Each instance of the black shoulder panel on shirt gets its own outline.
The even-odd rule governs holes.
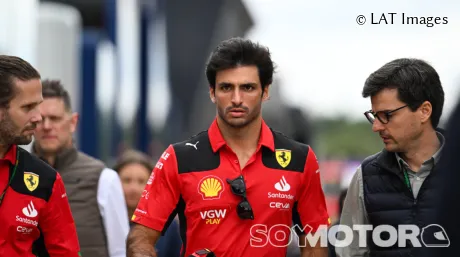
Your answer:
[[[272,169],[277,169],[289,171],[300,172],[304,171],[306,161],[309,150],[309,146],[305,144],[296,141],[286,136],[279,132],[272,130],[274,138],[275,152],[273,152],[269,149],[265,147],[262,148],[262,161],[265,166]]]
[[[220,164],[220,155],[218,150],[216,153],[214,153],[211,146],[207,131],[203,131],[185,141],[173,144],[173,147],[175,152],[178,168],[178,173],[198,172],[212,170],[218,168]]]
[[[18,147],[19,162],[15,176],[11,184],[12,189],[21,194],[33,196],[48,201],[52,193],[57,173],[52,167],[34,155],[23,149]]]

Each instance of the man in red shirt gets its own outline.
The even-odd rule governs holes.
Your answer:
[[[0,256],[18,256],[31,257],[35,256],[66,257],[79,257],[79,246],[75,226],[62,180],[58,173],[45,163],[17,145],[25,145],[31,142],[35,127],[42,119],[37,106],[42,102],[42,90],[39,73],[27,62],[17,57],[0,55]]]
[[[183,256],[189,256],[202,249],[209,249],[218,257],[278,257],[285,256],[293,221],[300,239],[302,256],[327,257],[327,247],[320,247],[320,241],[315,245],[305,244],[306,234],[316,232],[321,225],[330,224],[320,180],[318,162],[311,147],[300,143],[270,129],[263,120],[261,114],[262,102],[268,99],[274,68],[268,49],[248,40],[234,38],[221,43],[212,54],[206,68],[206,73],[210,88],[210,98],[217,108],[217,116],[208,130],[200,133],[183,142],[170,145],[162,155],[152,173],[132,220],[137,223],[128,236],[128,257],[156,256],[153,246],[175,216],[179,215],[183,245]]]

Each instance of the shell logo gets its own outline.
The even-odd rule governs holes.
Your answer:
[[[215,176],[207,176],[203,178],[202,178],[199,184],[198,185],[198,192],[202,195],[203,199],[203,200],[207,200],[220,199],[221,195],[224,190],[223,183],[221,179],[219,177]]]

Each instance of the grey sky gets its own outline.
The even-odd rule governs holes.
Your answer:
[[[399,57],[414,57],[424,59],[433,65],[440,75],[446,95],[444,118],[449,114],[458,99],[460,91],[460,0],[410,0],[400,1],[396,0],[380,1],[351,0],[347,1],[333,0],[312,1],[306,0],[244,0],[257,25],[248,33],[247,37],[258,41],[271,49],[273,58],[278,66],[278,76],[282,82],[281,89],[282,95],[288,102],[306,109],[314,116],[325,116],[346,115],[351,119],[364,119],[363,112],[370,109],[370,100],[362,98],[360,94],[364,82],[369,74],[387,62]],[[402,12],[407,16],[436,16],[448,18],[448,23],[429,27],[425,25],[401,25]],[[394,15],[394,24],[371,24],[371,13],[374,13],[374,23],[379,21],[381,13],[398,13]],[[357,24],[356,17],[361,14],[366,16],[367,23],[361,26]],[[390,22],[390,16],[386,15],[387,21]]]

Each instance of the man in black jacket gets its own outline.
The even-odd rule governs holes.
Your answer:
[[[437,166],[445,139],[442,134],[436,130],[442,113],[444,101],[444,92],[438,75],[434,68],[423,60],[403,58],[391,61],[370,75],[362,91],[363,97],[371,97],[372,110],[365,112],[366,117],[372,125],[372,130],[382,138],[385,148],[380,152],[365,159],[351,181],[341,217],[341,224],[351,227],[360,224],[371,225],[374,230],[380,225],[391,226],[397,234],[400,225],[417,226],[419,236],[424,229],[435,221],[437,193],[442,186],[440,179],[441,171]],[[408,256],[420,256],[420,246],[431,242],[432,238],[411,237],[412,241],[398,237],[395,243],[384,246],[381,241],[390,242],[388,233],[377,234],[381,240],[377,241],[372,230],[367,232],[365,247],[359,245],[359,231],[353,228],[353,241],[351,245],[342,248],[336,247],[338,255],[342,257],[357,256],[395,257]]]

